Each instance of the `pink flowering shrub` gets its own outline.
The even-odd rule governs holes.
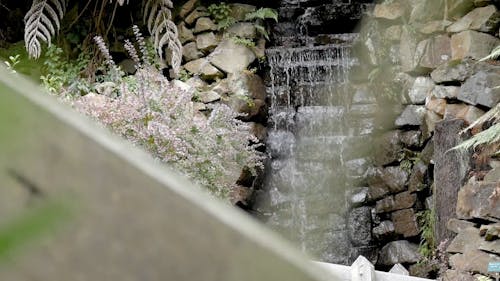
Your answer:
[[[228,106],[221,104],[211,106],[206,114],[196,110],[193,101],[194,89],[179,81],[170,82],[155,68],[147,64],[139,65],[136,74],[132,76],[123,76],[118,79],[114,76],[104,83],[100,83],[100,87],[104,86],[108,88],[102,91],[108,94],[66,95],[65,97],[78,111],[94,118],[114,132],[124,137],[136,145],[144,148],[156,158],[184,174],[197,183],[207,188],[216,196],[226,198],[234,187],[243,169],[247,168],[254,172],[262,166],[263,156],[256,150],[258,141],[251,133],[248,125],[237,119],[238,115]],[[109,55],[105,57],[110,71],[116,72],[115,65]],[[133,53],[134,60],[138,60],[138,53]],[[127,43],[128,50],[131,45]]]

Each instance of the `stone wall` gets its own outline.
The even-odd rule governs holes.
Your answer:
[[[380,249],[377,266],[388,267],[399,262],[408,267],[413,275],[427,276],[439,270],[445,280],[474,280],[473,274],[487,274],[487,262],[500,260],[498,233],[500,219],[498,158],[493,157],[493,152],[459,152],[451,149],[465,139],[487,128],[497,121],[482,123],[465,133],[460,132],[500,102],[500,66],[494,61],[479,61],[500,44],[498,36],[500,16],[496,2],[464,0],[444,1],[425,0],[419,1],[395,0],[376,5],[371,16],[362,27],[357,49],[360,65],[352,74],[352,81],[366,84],[368,89],[375,94],[379,103],[385,102],[384,112],[380,113],[378,141],[374,142],[374,166],[369,169],[367,186],[349,194],[348,199],[354,212],[361,208],[371,207],[373,241]],[[446,250],[438,262],[436,254],[424,258],[418,250],[421,241]],[[434,229],[434,242],[425,232]],[[443,262],[449,257],[449,271]],[[426,263],[414,264],[424,259]]]
[[[183,63],[180,77],[187,85],[197,90],[196,106],[199,111],[205,112],[215,103],[224,103],[242,115],[241,119],[251,125],[251,130],[261,143],[266,137],[266,129],[264,125],[267,117],[266,91],[263,81],[258,73],[259,61],[263,59],[266,41],[256,28],[255,23],[245,21],[245,14],[258,10],[256,6],[247,4],[233,3],[228,4],[230,8],[230,15],[237,21],[225,30],[219,28],[206,7],[200,4],[198,0],[189,0],[182,5],[176,21],[180,39],[183,46]],[[231,197],[232,203],[245,207],[256,183],[256,178],[249,173],[243,172]],[[246,39],[248,43],[239,42],[238,39]]]

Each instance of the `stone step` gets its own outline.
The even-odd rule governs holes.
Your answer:
[[[271,102],[276,105],[283,106],[287,106],[289,105],[294,107],[303,106],[325,105],[329,106],[342,105],[346,104],[350,99],[346,88],[347,84],[318,83],[314,83],[302,81],[302,85],[293,85],[289,87],[285,86],[269,87],[266,89]]]

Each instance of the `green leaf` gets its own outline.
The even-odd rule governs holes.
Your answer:
[[[258,32],[263,36],[264,36],[267,41],[269,41],[270,40],[269,35],[265,27],[261,25],[256,24],[255,27],[255,28],[257,31]]]
[[[250,21],[256,19],[261,19],[263,20],[268,19],[272,19],[276,22],[278,22],[278,15],[277,11],[271,8],[261,8],[254,12],[252,12],[247,14],[245,18],[246,21]]]

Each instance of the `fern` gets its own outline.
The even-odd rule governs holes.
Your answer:
[[[480,61],[495,60],[499,58],[500,56],[500,46],[497,46],[497,47],[493,49],[491,53],[487,56],[479,60]]]
[[[178,75],[182,61],[182,45],[178,37],[178,33],[176,25],[172,20],[171,10],[173,6],[172,2],[169,0],[150,0],[146,2],[144,10],[144,19],[147,24],[149,31],[153,38],[155,48],[160,57],[163,58],[163,49],[166,44],[172,53],[171,65],[174,71]]]
[[[249,21],[257,19],[261,19],[263,20],[268,19],[272,19],[276,22],[278,22],[278,14],[275,9],[269,8],[261,8],[254,12],[252,12],[247,14],[245,18],[246,21]]]
[[[35,58],[39,58],[41,54],[41,41],[45,41],[50,46],[52,37],[60,30],[60,22],[64,15],[66,7],[66,0],[34,0],[30,9],[25,16],[24,20],[25,22],[25,37],[24,35],[26,49],[30,57]]]

